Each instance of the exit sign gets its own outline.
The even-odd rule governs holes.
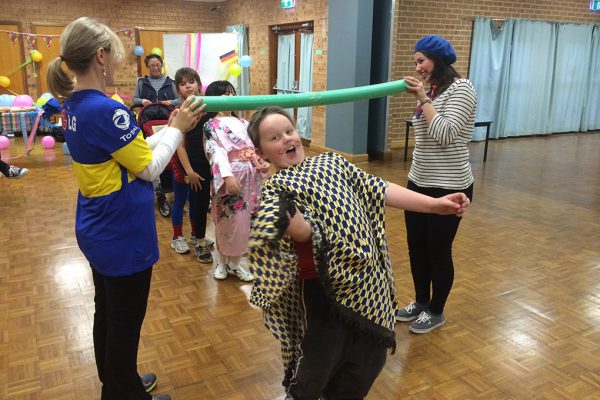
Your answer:
[[[296,4],[296,0],[281,0],[281,7],[284,9],[295,8]]]
[[[591,0],[590,3],[590,10],[596,11],[600,11],[600,0]]]

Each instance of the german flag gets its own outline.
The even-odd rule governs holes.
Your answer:
[[[238,56],[236,50],[231,50],[231,51],[224,54],[220,56],[220,59],[221,63],[230,63],[234,62],[238,60]]]

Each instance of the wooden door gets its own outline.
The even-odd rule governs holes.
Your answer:
[[[43,60],[35,66],[38,75],[37,80],[38,98],[42,93],[50,92],[47,83],[47,69],[49,63],[61,54],[60,41],[60,37],[52,37],[50,48],[46,45],[43,37],[39,36],[38,35],[36,43],[37,50],[43,55]],[[39,35],[61,35],[64,29],[64,26],[34,25],[34,32]]]
[[[15,44],[11,44],[8,32],[0,32],[1,37],[0,44],[0,76],[6,76],[10,79],[11,83],[9,87],[10,91],[0,87],[0,94],[13,94],[11,91],[17,94],[28,94],[26,79],[26,70],[29,66],[18,68],[25,60],[23,45],[23,37],[18,34]],[[0,25],[0,30],[17,32],[21,32],[20,24],[5,23]]]

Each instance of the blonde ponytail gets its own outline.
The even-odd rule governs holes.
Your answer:
[[[63,60],[62,57],[57,57],[49,63],[47,73],[47,82],[51,92],[56,98],[67,98],[71,96],[73,92],[75,83],[72,77],[71,77],[62,69],[61,65]]]
[[[61,56],[49,63],[47,78],[50,89],[55,96],[68,97],[73,93],[75,80],[62,69],[60,62],[64,61],[66,65],[76,76],[85,73],[89,68],[92,60],[98,49],[102,48],[109,52],[111,62],[121,62],[124,57],[124,47],[119,37],[105,25],[89,17],[80,17],[66,27],[61,36]]]

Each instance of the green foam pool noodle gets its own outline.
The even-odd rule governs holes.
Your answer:
[[[404,79],[395,81],[371,85],[352,88],[313,92],[289,94],[267,95],[239,96],[206,96],[202,97],[206,112],[227,111],[253,110],[269,106],[279,106],[283,108],[289,108],[313,106],[335,104],[388,96],[389,95],[402,93],[407,91]]]

